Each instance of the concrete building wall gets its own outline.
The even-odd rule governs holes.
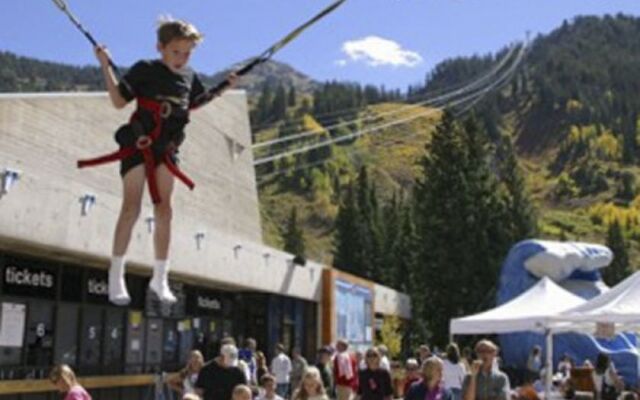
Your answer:
[[[411,319],[411,301],[409,296],[385,286],[374,284],[374,311],[381,314],[398,316],[405,319]]]
[[[115,150],[116,145],[112,138],[116,128],[128,119],[134,106],[118,111],[111,106],[105,93],[63,94],[0,94],[0,173],[6,168],[20,170],[19,182],[0,200],[0,249],[17,251],[80,262],[105,269],[111,249],[112,236],[121,201],[121,182],[118,172],[118,163],[78,170],[75,165],[77,159],[96,156]],[[192,120],[186,130],[187,139],[181,148],[181,167],[197,184],[193,193],[176,180],[171,258],[174,274],[200,283],[273,292],[306,299],[319,300],[322,266],[311,263],[305,268],[290,265],[291,256],[262,245],[259,209],[255,181],[246,96],[243,91],[232,91],[192,114]],[[128,258],[134,268],[149,271],[153,261],[153,242],[145,220],[153,214],[146,188],[142,214],[133,232]],[[81,216],[80,197],[86,194],[96,195],[96,203],[87,216]],[[201,237],[199,245],[196,237],[199,233]]]

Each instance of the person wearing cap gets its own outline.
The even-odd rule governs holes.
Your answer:
[[[318,350],[318,362],[315,364],[318,369],[324,386],[329,396],[329,397],[333,397],[333,378],[331,364],[331,356],[332,352],[331,348],[327,346],[324,346]]]
[[[509,379],[506,374],[493,365],[498,352],[498,347],[491,341],[484,339],[478,342],[475,347],[475,351],[479,359],[474,361],[471,365],[470,373],[466,375],[462,385],[463,400],[509,400],[510,384]]]
[[[234,388],[238,385],[243,385],[247,384],[245,373],[238,365],[238,348],[233,344],[222,344],[220,351],[220,356],[207,363],[201,370],[195,385],[197,394],[201,396],[204,400],[231,400]]]

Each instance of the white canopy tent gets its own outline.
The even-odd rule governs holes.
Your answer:
[[[453,319],[450,323],[450,334],[512,333],[526,331],[536,331],[545,333],[546,343],[546,359],[545,363],[546,373],[545,398],[549,398],[552,373],[552,333],[550,327],[555,321],[554,317],[566,310],[576,308],[585,303],[584,299],[564,289],[547,277],[543,277],[538,283],[517,297],[491,310],[465,317]],[[560,322],[554,323],[559,326],[564,324]]]
[[[585,303],[585,300],[560,287],[548,277],[544,277],[535,285],[517,297],[491,310],[465,317],[453,319],[450,323],[450,335],[462,334],[509,333],[524,331],[544,331],[555,316],[566,310],[573,308]]]
[[[633,274],[608,291],[582,304],[564,311],[552,317],[552,320],[556,322],[551,324],[552,328],[584,331],[586,329],[593,329],[595,324],[602,323],[615,324],[621,326],[640,326],[640,271]]]

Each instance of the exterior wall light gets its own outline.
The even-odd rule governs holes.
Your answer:
[[[8,194],[11,189],[19,179],[21,173],[20,171],[8,168],[6,167],[1,176],[2,178],[2,186],[0,190],[0,198],[5,195]]]
[[[87,216],[93,207],[96,203],[96,196],[92,194],[87,193],[85,194],[79,198],[79,201],[81,205],[81,216]]]

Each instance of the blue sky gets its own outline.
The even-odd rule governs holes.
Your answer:
[[[449,57],[494,52],[509,43],[524,38],[526,32],[545,33],[577,15],[597,15],[622,13],[640,16],[640,0],[348,0],[345,5],[310,29],[276,55],[276,59],[287,63],[317,80],[338,79],[404,88],[409,84],[421,82],[426,74],[435,64]],[[192,66],[200,72],[213,73],[229,65],[259,53],[287,32],[327,5],[329,0],[68,0],[69,7],[100,41],[107,44],[118,64],[129,65],[139,58],[155,58],[154,26],[159,15],[167,14],[193,22],[207,37],[192,57]],[[37,58],[74,64],[96,64],[88,44],[50,0],[3,1],[0,17],[0,49]]]

